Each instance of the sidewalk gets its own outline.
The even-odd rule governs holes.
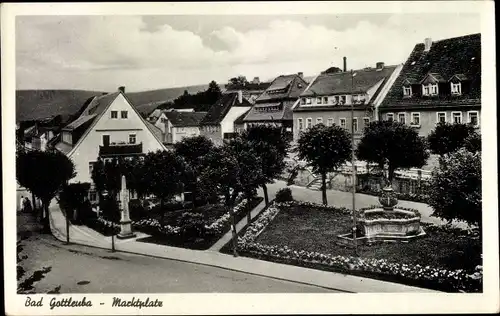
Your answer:
[[[135,240],[144,236],[139,236],[133,239],[123,240],[115,239],[115,249],[119,251],[161,258],[200,264],[267,277],[347,292],[356,293],[388,293],[403,292],[438,293],[436,291],[366,278],[359,277],[275,263],[244,257],[235,257],[214,251],[200,251],[140,242]],[[106,237],[92,230],[86,230],[82,227],[70,225],[70,242],[93,247],[111,249],[111,237]],[[49,210],[50,224],[53,235],[62,242],[66,242],[66,224],[64,216],[56,203],[52,203]],[[259,209],[255,207],[254,211]]]
[[[232,231],[230,230],[211,247],[208,250],[217,252],[226,244],[232,239]],[[265,206],[265,202],[264,200],[258,204],[251,212],[251,219],[255,218],[262,210]],[[238,234],[248,223],[246,215],[245,218],[241,219],[236,225],[236,230]]]

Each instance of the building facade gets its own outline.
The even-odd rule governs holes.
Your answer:
[[[308,84],[303,78],[302,73],[290,75],[282,75],[274,79],[269,87],[255,101],[255,103],[243,120],[245,124],[245,128],[257,125],[268,125],[282,127],[290,136],[293,131],[293,120],[292,107],[298,99],[300,95],[306,88]]]
[[[160,120],[164,120],[160,124],[163,125],[162,131],[164,131],[164,139],[163,141],[167,144],[173,144],[178,142],[187,137],[192,137],[200,135],[200,123],[207,113],[208,112],[180,112],[173,110],[175,111],[166,111],[160,116]]]
[[[117,92],[95,97],[78,118],[63,128],[53,145],[57,149],[67,155],[74,162],[77,175],[70,182],[87,182],[92,183],[91,176],[94,163],[100,158],[106,160],[122,157],[142,156],[147,153],[166,149],[161,141],[161,131],[142,117],[127,98],[123,90]]]
[[[250,109],[252,105],[248,100],[243,97],[242,91],[237,91],[239,92],[223,94],[221,98],[213,105],[211,107],[200,123],[200,134],[212,140],[217,145],[222,145],[225,139],[231,139],[235,134],[235,122],[239,117]]]
[[[393,83],[402,69],[402,65],[392,66],[386,66],[380,62],[375,67],[351,71],[334,72],[330,73],[325,72],[316,77],[300,96],[293,108],[293,119],[294,123],[293,138],[295,142],[305,130],[317,124],[323,124],[327,126],[336,125],[346,129],[350,132],[353,126],[355,140],[357,141],[361,138],[364,128],[372,121],[378,119],[378,108]]]
[[[421,136],[427,136],[435,127],[438,122],[459,123],[470,123],[479,128],[480,124],[481,104],[481,34],[476,34],[432,42],[430,38],[425,39],[424,43],[417,44],[408,58],[399,76],[380,107],[381,119],[388,120],[396,120],[415,127]]]

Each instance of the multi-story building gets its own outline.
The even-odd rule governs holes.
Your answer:
[[[379,108],[383,120],[396,120],[415,127],[421,136],[426,136],[433,130],[438,122],[463,123],[470,123],[479,128],[480,123],[481,101],[481,34],[474,34],[432,42],[430,38],[425,39],[424,43],[417,44],[408,58],[399,76]]]
[[[91,174],[94,164],[98,158],[108,160],[118,157],[142,156],[147,153],[166,149],[161,140],[161,131],[142,117],[124,93],[124,89],[122,86],[118,92],[94,97],[78,118],[64,127],[53,143],[54,147],[68,156],[74,162],[77,175],[70,182],[91,182]]]
[[[224,140],[232,138],[235,134],[234,123],[241,115],[249,110],[252,105],[248,100],[243,97],[242,91],[237,91],[239,92],[223,94],[221,98],[213,105],[211,107],[205,117],[201,120],[200,127],[200,134],[212,140],[217,145],[222,145]]]
[[[377,120],[377,110],[382,101],[401,70],[402,65],[392,66],[386,66],[381,62],[377,63],[375,68],[368,68],[351,71],[346,71],[345,58],[344,59],[344,71],[325,72],[316,77],[300,96],[293,108],[293,119],[294,123],[293,140],[297,141],[301,133],[316,124],[323,124],[329,126],[334,124],[347,129],[351,132],[351,108],[353,112],[353,125],[355,140],[359,140],[366,125],[373,120]]]
[[[255,103],[244,119],[245,127],[250,127],[254,125],[270,125],[282,127],[287,132],[291,135],[293,128],[293,120],[292,107],[298,99],[300,95],[306,88],[308,84],[303,78],[303,73],[289,75],[282,75],[274,79],[270,86],[255,101]]]

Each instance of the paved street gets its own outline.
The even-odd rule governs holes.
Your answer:
[[[152,258],[143,256],[120,253],[112,253],[106,250],[74,245],[65,245],[50,235],[39,235],[34,228],[32,234],[28,239],[23,241],[23,254],[28,258],[21,263],[30,275],[35,270],[45,267],[51,267],[51,271],[41,280],[35,284],[35,290],[42,293],[52,290],[60,285],[60,293],[168,293],[199,292],[222,292],[241,293],[246,292],[277,293],[281,292],[294,293],[333,292],[323,288],[269,278],[207,266],[188,263],[172,260]],[[22,217],[19,221],[21,233],[29,225],[23,225],[26,221]]]
[[[433,209],[429,206],[427,204],[408,201],[400,201],[398,206],[417,209],[421,214],[423,222],[438,224],[444,224],[445,222],[437,218],[431,216]],[[290,186],[294,199],[302,201],[307,201],[317,203],[322,203],[321,192],[293,185],[294,186]],[[333,190],[327,190],[327,194],[328,204],[342,207],[352,208],[352,194],[349,192],[345,192]],[[378,197],[364,194],[356,194],[356,199],[355,201],[357,209],[374,205],[379,205]],[[275,195],[279,189],[286,187],[286,183],[278,179],[275,183],[268,185],[268,190],[271,200]],[[462,223],[453,223],[456,225],[462,227],[467,226]],[[262,190],[260,190],[258,194],[262,195]]]

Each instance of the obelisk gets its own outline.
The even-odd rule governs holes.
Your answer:
[[[121,203],[121,218],[120,222],[121,230],[117,237],[117,238],[122,239],[132,238],[136,236],[132,233],[131,221],[129,215],[129,196],[126,185],[126,179],[124,175],[122,175],[121,184],[120,199]]]

